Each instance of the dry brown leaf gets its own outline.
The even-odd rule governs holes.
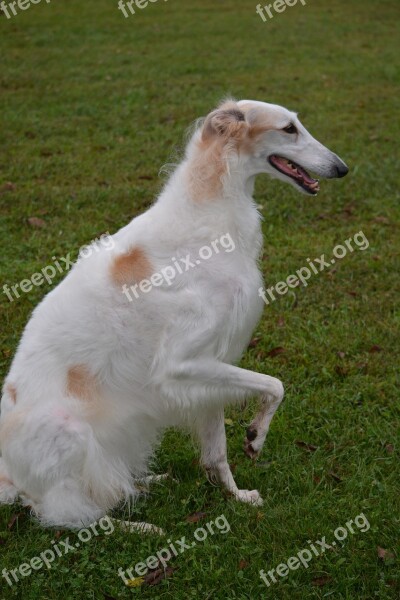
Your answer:
[[[207,516],[207,513],[203,512],[196,512],[186,517],[186,521],[190,523],[196,523],[203,519]]]
[[[258,344],[260,340],[260,337],[255,337],[249,342],[248,347],[249,348],[255,348]]]
[[[30,225],[35,228],[42,228],[46,226],[46,222],[44,220],[37,217],[31,217],[27,219],[29,224]]]
[[[376,344],[375,344],[371,346],[369,350],[369,353],[375,353],[382,352],[383,350],[383,348]]]
[[[249,564],[246,560],[242,559],[241,559],[238,566],[239,570],[242,570],[246,568]]]
[[[25,512],[17,512],[19,513],[14,513],[11,517],[7,525],[7,527],[10,531],[21,517],[25,516]]]
[[[161,581],[167,578],[172,576],[176,568],[168,566],[165,569],[159,568],[155,570],[148,573],[144,578],[143,583],[150,586],[158,585]]]
[[[6,182],[1,186],[0,191],[0,192],[15,191],[16,187],[12,182]]]
[[[305,442],[304,441],[296,440],[295,443],[299,448],[301,448],[305,449],[310,452],[315,452],[318,448],[319,447]]]
[[[394,554],[386,549],[383,548],[378,546],[377,548],[377,552],[378,558],[382,559],[383,560],[393,559],[394,558]]]
[[[316,586],[321,587],[332,581],[332,578],[328,576],[320,576],[322,577],[318,577],[312,580],[312,585]]]
[[[344,377],[348,374],[348,370],[344,367],[340,365],[336,365],[335,367],[335,371],[339,376]]]
[[[267,356],[272,357],[272,358],[286,352],[285,348],[281,347],[277,347],[272,349],[268,352],[267,351]]]

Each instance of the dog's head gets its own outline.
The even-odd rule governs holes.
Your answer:
[[[202,128],[201,140],[205,143],[222,142],[223,146],[235,150],[244,160],[246,171],[250,176],[263,173],[290,183],[305,194],[316,195],[319,190],[319,182],[308,173],[308,170],[323,178],[337,178],[345,176],[348,172],[346,164],[336,155],[311,136],[299,120],[296,114],[280,106],[255,101],[243,100],[238,102],[228,101],[224,103],[207,117]]]

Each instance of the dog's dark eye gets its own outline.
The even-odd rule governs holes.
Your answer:
[[[297,129],[294,124],[290,123],[287,127],[283,128],[283,131],[290,134],[295,134],[297,133]]]

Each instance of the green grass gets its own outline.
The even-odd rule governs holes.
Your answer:
[[[247,352],[241,365],[282,378],[287,396],[275,418],[261,460],[251,464],[241,451],[244,431],[256,408],[227,410],[229,455],[239,487],[259,489],[266,501],[262,510],[238,504],[207,483],[196,461],[197,453],[188,437],[169,431],[156,458],[157,472],[170,471],[175,479],[153,487],[150,496],[136,505],[132,517],[162,526],[172,541],[184,535],[191,541],[197,525],[186,522],[186,516],[198,510],[208,513],[204,522],[225,514],[232,532],[216,534],[175,559],[173,576],[154,587],[126,588],[117,574],[118,567],[128,568],[167,545],[164,539],[117,532],[96,537],[76,551],[56,560],[52,569],[39,571],[10,588],[1,578],[0,598],[40,599],[122,598],[221,599],[399,599],[399,394],[398,390],[399,204],[397,151],[399,132],[398,64],[399,6],[397,0],[361,0],[300,3],[264,24],[255,12],[255,1],[161,0],[125,20],[114,1],[45,0],[9,20],[0,16],[2,110],[1,115],[0,201],[1,285],[19,282],[52,261],[51,256],[65,256],[106,230],[112,233],[150,205],[163,183],[157,174],[161,165],[174,159],[182,147],[184,130],[193,119],[208,112],[225,94],[279,103],[298,111],[307,128],[348,162],[351,172],[345,180],[324,182],[317,198],[304,197],[288,186],[261,177],[257,184],[257,201],[263,205],[265,244],[263,271],[270,286],[307,264],[305,259],[331,254],[332,248],[362,229],[371,244],[368,250],[349,254],[332,269],[315,276],[308,286],[267,306],[257,331],[258,344]],[[17,507],[0,508],[1,568],[12,569],[49,548],[55,532],[43,530],[28,516],[21,516],[9,530],[7,524]],[[267,588],[259,578],[259,569],[271,570],[323,535],[332,542],[332,532],[363,511],[371,526],[368,532],[358,532],[335,548]],[[1,293],[0,374],[4,378],[29,314],[49,288],[41,286],[11,303]],[[385,562],[377,557],[378,545],[396,555]],[[36,216],[44,220],[46,227],[32,228],[26,219]],[[296,440],[317,446],[313,453],[297,445]],[[273,358],[268,352],[279,345],[286,351]],[[322,587],[314,584],[320,577],[328,578]],[[381,346],[381,352],[369,352],[374,345]]]

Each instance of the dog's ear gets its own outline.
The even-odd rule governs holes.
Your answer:
[[[243,131],[248,128],[244,113],[237,107],[233,106],[228,108],[219,108],[208,115],[204,123],[202,133],[202,140],[207,141],[213,138],[224,138],[228,139],[233,137],[235,138],[241,135]]]

